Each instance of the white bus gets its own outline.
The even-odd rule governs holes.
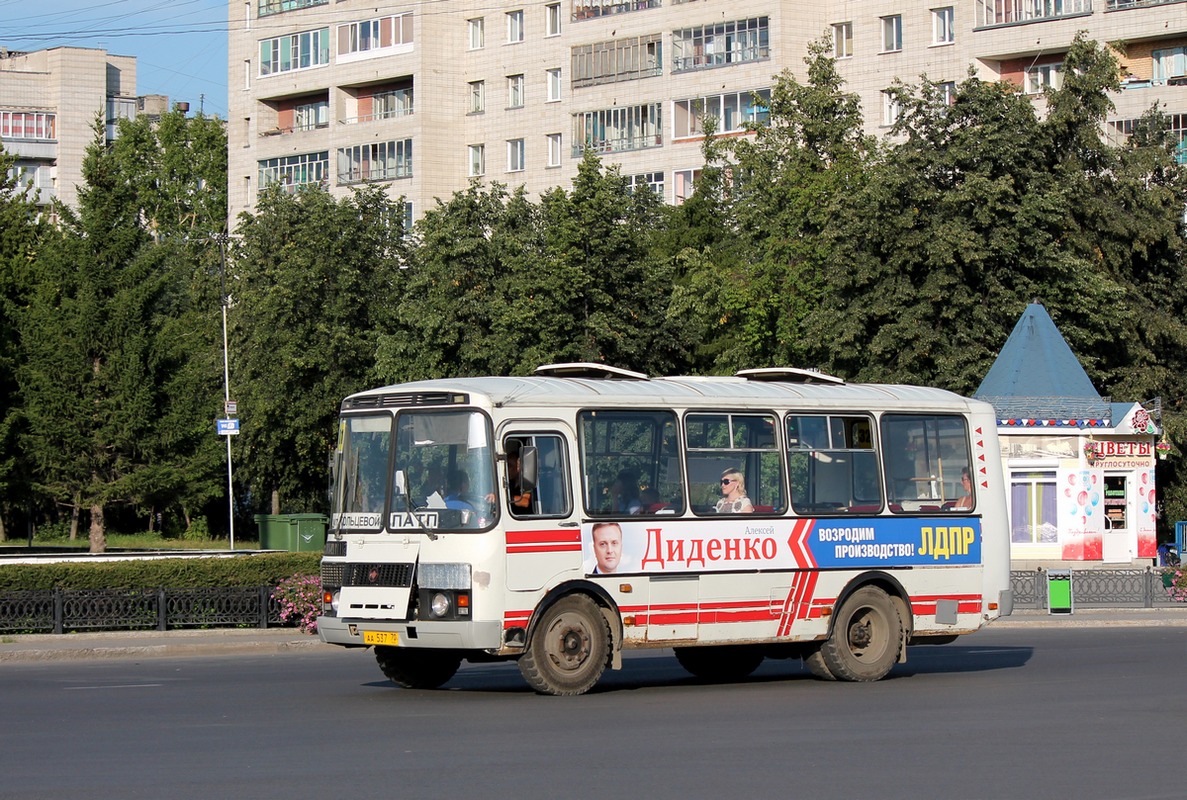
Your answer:
[[[323,641],[348,647],[373,647],[384,675],[402,687],[435,688],[450,680],[462,661],[516,660],[527,683],[541,694],[568,695],[589,691],[608,667],[619,669],[622,650],[672,647],[682,667],[705,680],[744,679],[766,658],[801,658],[820,679],[877,681],[906,657],[908,644],[946,643],[1010,612],[1009,534],[994,414],[990,405],[937,389],[848,383],[820,373],[781,368],[743,371],[732,377],[653,377],[595,364],[555,364],[531,376],[428,380],[361,392],[343,401],[334,464],[331,523],[321,567],[324,609],[317,628]]]

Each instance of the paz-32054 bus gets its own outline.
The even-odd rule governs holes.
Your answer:
[[[558,364],[540,368],[535,376],[441,379],[386,387],[351,395],[342,404],[334,466],[330,528],[321,568],[324,610],[317,627],[323,641],[349,647],[373,647],[381,670],[400,687],[436,688],[452,678],[462,661],[515,660],[529,685],[543,694],[581,694],[595,685],[606,667],[620,668],[624,649],[671,647],[687,671],[709,680],[744,679],[766,658],[802,658],[816,677],[847,681],[877,681],[906,657],[908,644],[945,643],[1010,612],[1009,540],[994,414],[989,405],[933,388],[853,384],[820,373],[791,369],[748,370],[731,377],[655,377],[593,364]]]

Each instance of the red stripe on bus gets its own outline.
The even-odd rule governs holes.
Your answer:
[[[505,551],[509,554],[518,553],[549,553],[572,552],[581,552],[581,544],[532,544],[530,545],[508,545]]]
[[[557,543],[573,543],[580,544],[580,530],[573,530],[555,529],[551,530],[538,530],[506,531],[506,544],[511,545]]]

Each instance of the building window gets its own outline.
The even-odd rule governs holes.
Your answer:
[[[853,33],[852,22],[837,23],[832,25],[833,41],[833,52],[834,58],[849,58],[853,56],[852,41]]]
[[[1013,472],[1010,477],[1010,513],[1011,541],[1015,543],[1038,544],[1055,544],[1058,540],[1057,485],[1055,472]]]
[[[1016,0],[977,0],[977,25],[988,26],[1025,22],[1037,20],[1092,14],[1092,0],[1029,0],[1023,3]],[[1167,0],[1120,0],[1123,4],[1141,6],[1161,4]],[[1114,10],[1118,0],[1108,0],[1105,10]]]
[[[547,70],[547,101],[552,102],[561,100],[562,86],[561,68],[556,68]]]
[[[674,192],[673,201],[675,205],[680,205],[694,194],[696,181],[700,178],[701,173],[701,169],[697,169],[679,170],[674,172]]]
[[[932,9],[933,44],[937,45],[954,43],[955,39],[954,20],[954,7],[949,6],[936,9]]]
[[[508,108],[521,108],[524,104],[524,76],[521,74],[507,76],[507,87],[508,97],[507,104]]]
[[[571,21],[576,21],[641,10],[660,7],[662,0],[632,0],[628,3],[621,0],[573,0]]]
[[[482,49],[485,44],[484,18],[475,18],[467,20],[468,32],[468,49],[473,50]]]
[[[662,75],[662,34],[652,34],[646,36],[632,37],[573,47],[571,51],[571,80],[574,88]]]
[[[6,140],[13,139],[23,139],[56,140],[56,117],[54,113],[41,112],[9,111],[0,111],[0,139]]]
[[[513,43],[523,42],[524,38],[524,14],[523,10],[517,10],[506,13],[507,25],[507,43]]]
[[[301,104],[294,107],[294,130],[300,131],[311,130],[328,126],[328,101],[323,99],[310,103]]]
[[[1027,68],[1025,90],[1027,94],[1041,94],[1045,89],[1058,90],[1062,85],[1062,63],[1055,63]]]
[[[469,113],[483,113],[485,109],[485,81],[475,81],[469,83]]]
[[[337,29],[338,61],[346,61],[404,51],[410,51],[413,43],[413,16],[411,12],[341,25]]]
[[[329,63],[329,27],[320,29],[301,32],[260,41],[260,75],[263,76],[321,66]]]
[[[901,112],[901,108],[896,93],[889,91],[882,91],[882,126],[893,126],[898,120]]]
[[[295,192],[300,185],[309,184],[326,184],[329,176],[329,151],[323,151],[262,160],[258,161],[258,185],[261,189],[267,185],[280,184],[289,192]]]
[[[716,134],[743,132],[748,129],[748,125],[755,124],[766,125],[769,121],[770,89],[762,89],[755,91],[733,92],[698,98],[678,100],[673,103],[674,138],[704,136],[704,120],[712,116],[716,121]]]
[[[356,183],[366,181],[381,181],[412,177],[412,139],[400,140],[366,144],[338,149],[338,180],[340,184]]]
[[[485,144],[468,145],[468,152],[469,160],[468,175],[471,177],[479,177],[485,175]]]
[[[598,153],[617,152],[643,149],[662,146],[663,142],[660,102],[638,106],[622,107],[573,114],[572,152],[573,158],[579,158],[587,147]]]
[[[937,89],[943,104],[949,106],[954,105],[956,100],[957,90],[955,81],[947,81],[937,84]]]
[[[525,170],[525,140],[521,138],[507,141],[507,172],[518,172]]]
[[[663,172],[651,172],[628,176],[628,189],[632,192],[645,187],[654,193],[662,200],[664,196],[665,181]]]
[[[769,26],[767,16],[673,31],[672,38],[674,72],[711,68],[761,60],[769,58]]]
[[[547,135],[547,147],[548,159],[547,166],[552,167],[557,167],[561,165],[562,155],[562,135],[558,133]]]
[[[561,5],[557,3],[545,5],[546,17],[546,36],[558,36],[561,32],[561,24],[562,20],[561,13]]]
[[[412,114],[414,110],[413,97],[413,88],[407,88],[378,91],[371,96],[372,108],[372,119],[385,119],[405,116]]]
[[[902,19],[901,15],[893,15],[881,18],[882,36],[882,52],[897,52],[902,50]]]
[[[258,16],[262,17],[283,12],[328,4],[329,0],[260,0],[258,6]]]
[[[1154,50],[1151,55],[1152,59],[1152,82],[1156,84],[1162,84],[1173,78],[1181,78],[1187,76],[1187,47],[1177,47],[1158,50]]]

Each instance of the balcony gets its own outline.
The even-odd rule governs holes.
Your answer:
[[[328,5],[329,0],[260,0],[258,7],[258,16],[263,17],[295,10],[324,5]]]
[[[1030,2],[1018,2],[1018,0],[994,0],[979,4],[977,23],[978,27],[989,27],[1024,24],[1092,14],[1092,0],[1034,0]]]

